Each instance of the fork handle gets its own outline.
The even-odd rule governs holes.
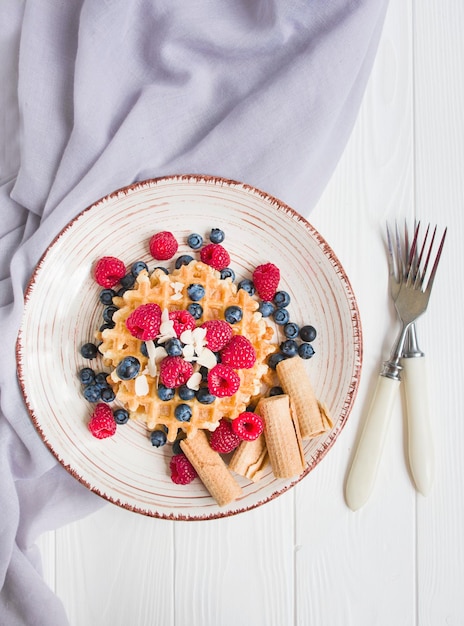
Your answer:
[[[427,394],[427,370],[425,356],[404,358],[401,361],[402,369],[402,377],[406,402],[408,431],[408,446],[410,469],[416,488],[422,495],[427,496],[430,492],[434,480],[435,460],[429,405]]]
[[[368,499],[374,486],[390,420],[394,400],[400,384],[399,380],[380,375],[378,379],[376,387],[358,444],[346,483],[345,496],[348,506],[354,511],[363,506]]]

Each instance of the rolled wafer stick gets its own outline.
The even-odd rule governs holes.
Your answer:
[[[272,469],[276,478],[289,478],[301,474],[306,465],[298,429],[295,426],[291,411],[289,395],[284,394],[263,398],[254,411],[262,417],[264,423],[264,432],[266,444]]]
[[[242,476],[256,483],[261,477],[269,463],[269,457],[267,451],[264,435],[262,433],[256,440],[250,441],[242,441],[234,453],[229,463],[229,469]]]
[[[194,436],[183,440],[180,443],[181,448],[195,469],[200,479],[203,483],[210,494],[216,501],[219,506],[224,506],[229,503],[238,498],[242,493],[240,485],[236,481],[228,469],[221,456],[210,447],[206,434],[203,430],[199,430]]]
[[[333,424],[325,406],[320,403],[316,397],[304,364],[303,360],[297,357],[285,359],[278,363],[276,369],[282,388],[291,398],[299,425],[302,439],[304,440],[314,438],[319,436],[332,428]]]

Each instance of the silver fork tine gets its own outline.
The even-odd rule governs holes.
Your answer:
[[[427,291],[431,291],[435,277],[437,269],[439,263],[443,248],[447,232],[447,228],[445,228],[435,259],[426,288]]]

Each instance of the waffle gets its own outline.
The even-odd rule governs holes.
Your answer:
[[[237,288],[230,278],[221,279],[218,271],[200,261],[193,261],[167,274],[158,268],[150,275],[143,270],[137,278],[134,288],[113,299],[114,303],[118,308],[113,317],[114,327],[97,333],[104,365],[112,370],[108,379],[116,394],[117,401],[129,411],[131,419],[142,420],[150,431],[165,426],[168,441],[172,442],[178,437],[179,429],[188,437],[193,437],[198,430],[214,430],[222,417],[232,419],[245,410],[261,393],[263,380],[270,374],[266,362],[267,356],[277,348],[270,341],[274,332],[258,311],[258,303],[245,290]],[[200,283],[205,289],[205,295],[201,301],[203,313],[198,325],[207,320],[224,319],[225,309],[232,305],[239,306],[243,312],[242,320],[232,325],[233,332],[247,337],[252,343],[256,353],[256,363],[249,369],[236,370],[241,380],[239,389],[233,396],[215,399],[212,404],[202,404],[195,397],[191,400],[180,400],[177,395],[173,400],[163,401],[158,396],[158,377],[150,375],[149,360],[141,351],[142,341],[131,335],[126,327],[125,320],[140,304],[157,303],[163,311],[184,310],[192,302],[187,293],[187,287],[193,283]],[[115,369],[120,361],[126,356],[135,356],[141,363],[140,373],[144,376],[143,386],[135,379],[124,381],[118,378]],[[174,410],[180,402],[189,405],[192,411],[191,419],[187,422],[181,422],[175,417]]]

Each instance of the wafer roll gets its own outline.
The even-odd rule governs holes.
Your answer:
[[[316,397],[310,381],[303,361],[297,357],[285,359],[278,363],[276,370],[283,390],[291,397],[293,405],[299,425],[302,439],[311,439],[319,436],[332,428],[333,424],[325,406],[321,405]]]
[[[290,399],[287,394],[263,398],[255,410],[262,418],[264,422],[264,432],[266,444],[272,469],[276,478],[290,478],[301,474],[306,465],[298,429],[295,425],[292,416],[290,405]]]
[[[255,441],[242,441],[234,453],[229,464],[229,469],[244,477],[254,482],[259,480],[269,463],[269,457],[267,451],[264,435],[262,433]]]
[[[236,481],[228,469],[221,456],[210,447],[207,437],[204,431],[199,430],[193,437],[182,440],[180,443],[181,448],[197,472],[200,479],[203,483],[210,494],[215,499],[219,506],[223,506],[231,502],[240,496],[242,492],[240,486]]]

